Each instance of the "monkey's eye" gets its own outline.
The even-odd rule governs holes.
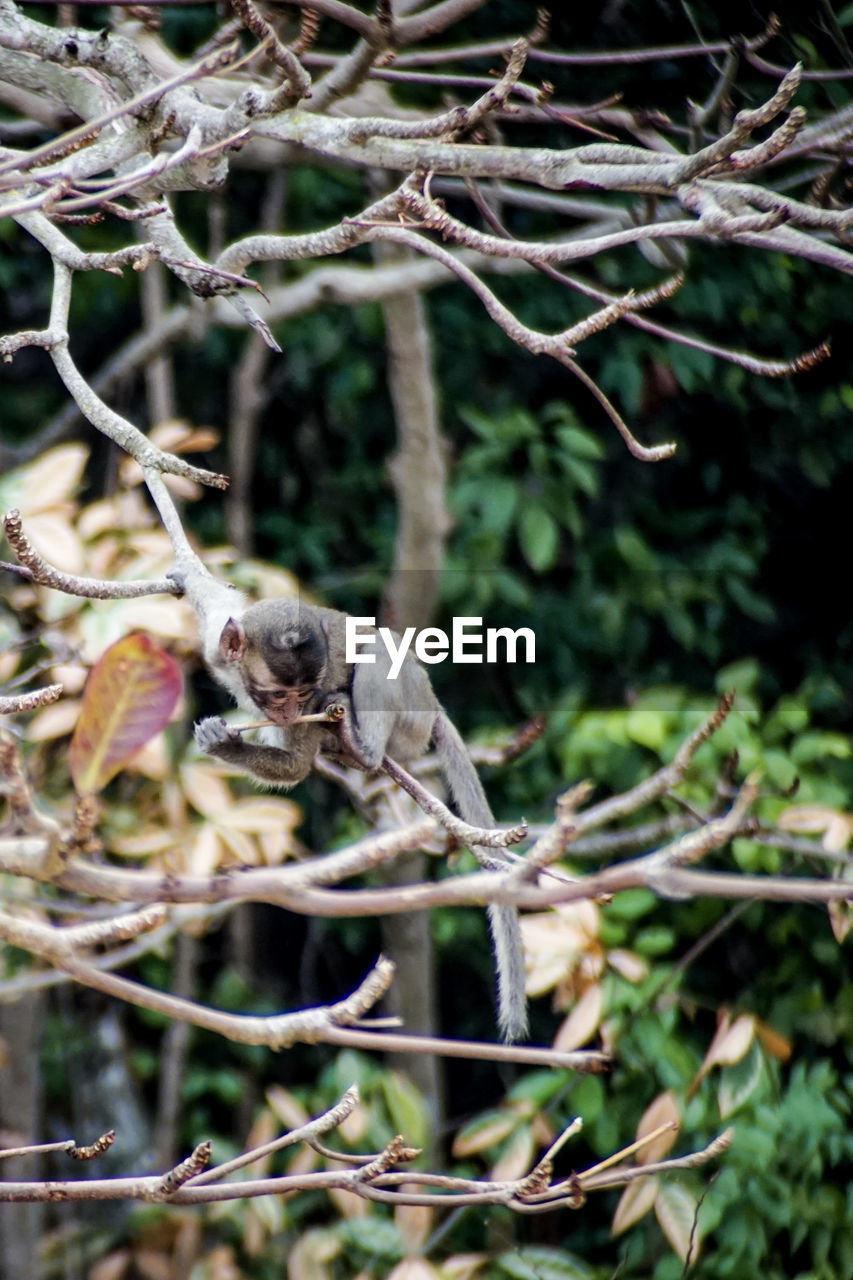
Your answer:
[[[270,691],[267,695],[267,700],[274,705],[285,705],[292,701],[294,696],[299,704],[303,704],[310,699],[314,691],[312,687],[299,687],[297,688],[287,688],[274,691]]]

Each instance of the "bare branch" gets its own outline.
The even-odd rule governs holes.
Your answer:
[[[59,684],[52,684],[39,689],[17,695],[0,696],[0,715],[14,714],[33,710],[49,704],[57,700],[61,695],[63,686]]]
[[[179,589],[173,580],[168,579],[133,582],[117,580],[109,581],[84,577],[66,573],[48,564],[34,548],[24,532],[22,519],[19,510],[13,509],[2,517],[5,535],[15,553],[29,580],[35,583],[76,596],[95,599],[127,599],[162,593],[179,594]]]

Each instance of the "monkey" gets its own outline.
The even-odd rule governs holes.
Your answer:
[[[407,651],[396,679],[387,679],[391,661],[384,646],[376,645],[376,662],[346,662],[346,613],[293,599],[264,600],[248,607],[240,594],[208,578],[204,589],[196,582],[185,586],[200,618],[205,661],[214,676],[246,711],[259,712],[274,724],[260,730],[261,743],[248,743],[219,716],[205,718],[194,726],[198,748],[266,784],[288,789],[308,776],[317,752],[369,771],[378,770],[385,755],[402,764],[421,757],[432,741],[453,800],[462,818],[471,825],[492,829],[495,823],[479,777],[458,732],[437,699],[425,668]],[[517,910],[512,905],[492,904],[488,911],[498,978],[498,1023],[504,1041],[511,1042],[527,1036],[523,948]],[[325,709],[339,703],[345,712],[341,723],[298,723],[299,717]],[[500,850],[480,848],[477,857],[492,868],[507,860]],[[188,579],[175,573],[180,586]]]

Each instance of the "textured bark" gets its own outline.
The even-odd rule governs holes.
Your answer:
[[[449,520],[445,508],[445,452],[440,432],[430,351],[430,341],[425,305],[420,294],[408,293],[391,296],[383,305],[388,356],[388,381],[397,429],[397,449],[388,466],[397,500],[398,526],[393,569],[383,605],[384,616],[396,627],[425,627],[433,615]],[[385,918],[382,923],[383,946],[399,966],[390,1004],[410,1032],[437,1033],[437,1003],[434,950],[427,913]],[[443,1118],[443,1081],[436,1057],[408,1055],[393,1062],[396,1069],[407,1072],[424,1094],[436,1133]],[[388,882],[398,884],[420,881],[426,873],[426,857],[415,853],[391,869]],[[381,264],[400,256],[399,251],[390,246],[376,245],[376,256]]]
[[[9,1004],[0,1004],[0,1144],[12,1146],[42,1141],[41,1124],[41,1081],[39,1062],[44,1006],[44,998],[36,993]],[[42,1273],[39,1251],[44,1210],[42,1205],[31,1203],[0,1203],[0,1280],[39,1280]],[[8,1181],[35,1179],[43,1176],[42,1161],[37,1155],[4,1160],[1,1176]]]

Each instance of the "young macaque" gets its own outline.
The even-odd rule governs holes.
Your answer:
[[[261,743],[248,743],[220,717],[205,718],[195,726],[196,743],[203,751],[268,784],[288,788],[307,777],[317,752],[370,771],[378,769],[385,755],[402,765],[423,755],[432,741],[460,816],[471,825],[492,829],[494,820],[477,773],[458,732],[438,702],[425,669],[408,652],[395,679],[388,679],[390,660],[385,645],[375,645],[376,663],[346,661],[346,614],[293,599],[264,600],[247,608],[240,594],[210,579],[185,585],[201,621],[206,664],[244,710],[260,713],[274,725],[260,730]],[[517,911],[510,905],[491,905],[488,910],[498,973],[499,1028],[507,1042],[524,1037],[527,1029],[523,949]],[[345,708],[342,722],[297,723],[300,716],[325,710],[334,703]],[[505,860],[500,848],[479,850],[487,865]]]

